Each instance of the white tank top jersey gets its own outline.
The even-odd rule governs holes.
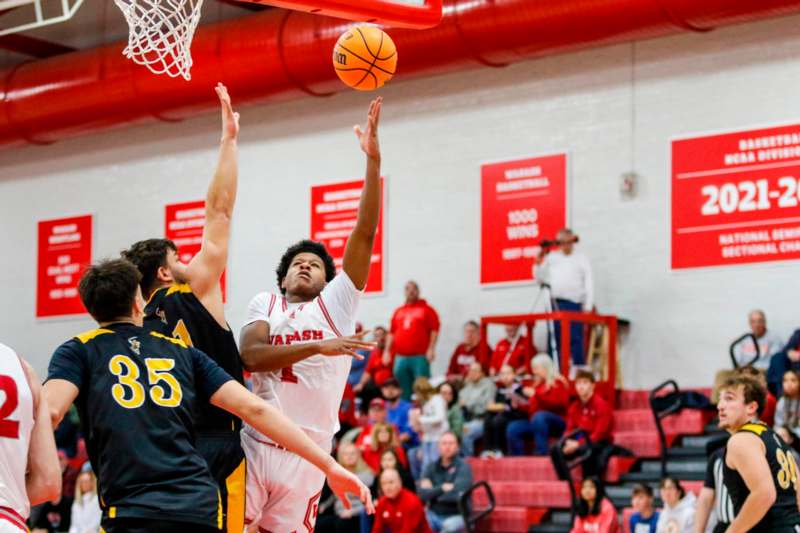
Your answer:
[[[23,518],[28,518],[30,509],[26,491],[26,473],[31,433],[34,425],[33,398],[24,369],[18,355],[10,348],[0,343],[0,507],[10,508]]]
[[[351,355],[333,356],[314,355],[280,371],[252,373],[253,392],[278,409],[304,430],[318,444],[329,447],[333,436],[339,429],[338,413],[351,364]],[[264,292],[254,296],[249,305],[245,326],[258,321],[268,322],[270,331],[270,344],[277,346],[312,342],[353,335],[355,331],[355,315],[361,293],[343,270],[326,286],[318,297],[309,302],[292,304],[280,295]],[[245,430],[258,439],[270,440],[245,424]]]

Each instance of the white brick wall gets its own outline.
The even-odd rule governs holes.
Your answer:
[[[669,268],[669,139],[675,135],[799,120],[800,18],[792,17],[715,31],[605,48],[515,65],[504,69],[486,69],[390,85],[386,90],[383,124],[384,171],[388,178],[388,266],[386,295],[364,300],[360,319],[368,325],[385,322],[402,297],[402,286],[409,277],[420,281],[423,294],[440,312],[443,323],[438,365],[444,367],[465,320],[484,314],[527,312],[534,293],[531,287],[480,290],[478,285],[479,221],[479,166],[482,161],[568,150],[572,175],[571,224],[581,236],[581,245],[593,260],[600,310],[633,320],[622,357],[626,387],[649,387],[670,376],[690,386],[709,384],[716,368],[727,363],[726,344],[746,327],[746,310],[758,305],[766,309],[770,325],[786,337],[797,326],[795,282],[799,266],[788,263],[670,273]],[[36,220],[91,211],[97,216],[96,257],[113,255],[134,240],[162,234],[164,203],[202,198],[216,158],[217,114],[177,124],[164,123],[96,135],[52,145],[0,152],[0,269],[0,339],[21,351],[42,373],[55,345],[91,325],[88,319],[45,321],[34,320]],[[274,284],[274,267],[285,246],[307,234],[309,185],[361,177],[364,163],[350,128],[365,112],[369,96],[353,92],[330,98],[242,108],[241,177],[230,264],[228,319],[237,330],[251,295]],[[632,167],[641,175],[639,196],[623,201],[618,192],[619,175]]]

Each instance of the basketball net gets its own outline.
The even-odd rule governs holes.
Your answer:
[[[191,79],[190,70],[192,65],[191,44],[200,17],[203,0],[114,0],[125,16],[129,27],[129,35],[128,44],[122,54],[157,74],[166,74],[172,77],[182,76],[186,81]]]

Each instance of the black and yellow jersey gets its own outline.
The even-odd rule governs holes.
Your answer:
[[[49,364],[48,380],[61,379],[73,383],[79,391],[76,401],[91,463],[98,478],[99,493],[105,519],[126,518],[168,519],[220,528],[222,523],[221,503],[218,489],[204,460],[195,449],[194,413],[197,406],[205,403],[231,377],[203,353],[177,340],[129,323],[117,323],[76,336],[58,347]]]
[[[222,327],[193,293],[188,284],[177,284],[154,291],[148,302],[145,311],[145,328],[182,340],[185,344],[195,347],[206,354],[239,383],[243,383],[243,370],[237,345],[231,329]],[[199,406],[195,425],[199,433],[238,432],[241,428],[241,421],[234,416],[209,404]]]
[[[792,451],[775,432],[762,422],[754,422],[743,425],[737,432],[747,432],[759,436],[765,447],[767,460],[775,485],[777,496],[776,500],[762,520],[749,531],[760,533],[795,533],[800,525],[800,512],[797,498],[798,468]],[[734,506],[734,513],[738,515],[750,491],[738,472],[729,468],[723,459],[723,480]]]

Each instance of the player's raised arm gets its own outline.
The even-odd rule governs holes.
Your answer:
[[[239,114],[233,111],[226,87],[219,82],[215,89],[220,101],[222,120],[222,132],[219,156],[217,167],[207,192],[205,207],[205,222],[201,250],[188,265],[187,276],[192,290],[217,320],[224,322],[223,305],[219,281],[227,262],[231,223],[237,191],[238,173],[238,154],[237,143],[239,128]]]
[[[250,392],[237,382],[231,380],[220,387],[210,398],[211,403],[238,416],[248,424],[289,451],[298,455],[318,468],[326,475],[330,488],[348,509],[352,507],[345,493],[357,495],[364,504],[369,514],[375,513],[369,489],[353,474],[345,469],[334,460],[332,456],[324,451],[309,438],[298,426],[278,410]]]
[[[28,458],[28,471],[26,475],[26,492],[31,505],[36,505],[49,501],[57,500],[61,496],[62,481],[61,470],[56,447],[50,413],[47,400],[42,393],[42,388],[36,373],[24,360],[20,359],[30,388],[33,395],[34,409],[34,424],[31,434]]]
[[[728,466],[735,469],[742,478],[750,492],[746,499],[740,511],[728,529],[726,533],[744,533],[748,531],[761,521],[776,500],[777,496],[774,479],[766,458],[763,443],[757,436],[749,433],[736,433],[729,441],[727,445],[726,460]]]
[[[380,214],[381,202],[380,177],[381,156],[378,138],[378,129],[382,100],[379,96],[370,105],[366,126],[362,130],[360,126],[355,126],[355,133],[359,140],[361,148],[367,156],[367,162],[365,182],[361,197],[356,225],[347,242],[344,253],[343,262],[343,268],[356,287],[361,291],[365,287],[370,267],[370,262]]]

